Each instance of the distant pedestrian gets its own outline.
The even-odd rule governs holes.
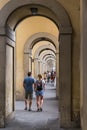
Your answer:
[[[42,111],[43,101],[44,92],[45,88],[45,82],[42,78],[42,75],[40,74],[38,74],[38,80],[36,80],[36,89],[35,87],[36,96],[37,110],[38,111]]]
[[[27,74],[28,76],[24,78],[23,85],[25,90],[25,110],[27,110],[28,109],[29,111],[31,111],[31,106],[32,106],[32,98],[33,98],[33,89],[35,85],[35,79],[32,77],[32,73],[31,72],[28,72],[28,74]],[[29,102],[29,109],[28,109],[28,106],[27,106],[28,102]],[[28,101],[29,100],[29,101]]]
[[[47,74],[48,73],[44,72],[44,80],[46,84],[47,78]]]
[[[49,83],[51,75],[50,71],[47,71],[47,82]]]

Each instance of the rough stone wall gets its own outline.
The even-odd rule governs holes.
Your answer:
[[[0,36],[0,127],[4,127],[5,123],[4,125],[5,121],[4,123],[5,113],[5,37],[4,36]]]
[[[76,120],[76,122],[79,126],[78,122],[80,114],[79,112],[80,110],[80,67],[79,69],[80,63],[80,4],[79,0],[58,0],[65,9],[67,12],[70,18],[73,30],[72,37],[72,48],[71,46],[72,50],[72,60],[71,58],[72,64],[72,76],[71,80],[72,84],[72,120]]]
[[[81,0],[81,65],[80,63],[81,75],[80,73],[81,77],[81,105],[80,103],[81,111],[81,120],[82,130],[87,130],[87,0]]]

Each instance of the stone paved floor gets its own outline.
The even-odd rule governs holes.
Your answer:
[[[23,110],[24,108],[24,103],[23,101],[17,102],[16,103],[15,119],[8,123],[6,127],[7,128],[0,129],[1,130],[63,130],[65,129],[60,129],[59,126],[59,119],[58,104],[58,100],[56,100],[56,91],[54,86],[52,85],[54,84],[48,84],[50,85],[46,86],[45,97],[44,101],[43,110],[42,112],[38,112],[36,111],[37,109],[36,105],[35,94],[34,97],[32,106],[32,110],[31,112]],[[80,130],[78,129],[68,129],[71,130]]]

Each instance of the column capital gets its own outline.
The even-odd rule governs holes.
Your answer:
[[[6,44],[11,45],[9,46],[15,47],[15,42],[7,37],[6,38]]]
[[[33,58],[32,57],[31,53],[26,51],[26,52],[23,53],[26,55],[28,55],[29,58]]]
[[[5,28],[6,27],[0,27],[0,35],[6,35]]]
[[[37,57],[35,57],[34,60],[39,60],[39,58]]]

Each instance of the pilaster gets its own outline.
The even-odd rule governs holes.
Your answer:
[[[0,35],[0,127],[5,127],[5,79],[6,65],[6,47],[5,42],[6,36],[1,34]]]
[[[59,44],[60,42],[59,47],[59,99],[60,99],[59,103],[60,105],[59,104],[60,114],[60,126],[63,127],[70,127],[71,117],[71,36],[70,34],[64,35],[66,34],[62,34],[60,35]]]

